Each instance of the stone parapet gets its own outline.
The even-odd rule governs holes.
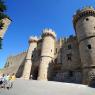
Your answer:
[[[83,10],[78,10],[74,16],[73,17],[73,22],[74,28],[75,28],[77,21],[81,19],[83,17],[90,16],[94,16],[95,18],[95,11],[93,7],[87,7],[85,8],[81,9]]]
[[[35,36],[31,36],[29,39],[29,43],[36,42],[38,42],[38,38]]]
[[[56,36],[55,32],[51,29],[44,29],[42,34],[42,38],[44,38],[46,36],[50,36],[54,38],[55,40]]]

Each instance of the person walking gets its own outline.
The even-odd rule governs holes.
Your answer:
[[[13,84],[16,79],[16,77],[14,73],[13,73],[10,79],[10,88],[14,87],[13,86]]]
[[[3,81],[2,80],[3,76],[1,74],[0,77],[0,89],[2,87]]]

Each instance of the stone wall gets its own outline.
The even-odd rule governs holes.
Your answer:
[[[60,55],[60,60],[62,60],[62,61],[61,65],[62,64],[61,68],[59,72],[57,72],[56,76],[53,78],[58,81],[70,82],[81,83],[82,79],[82,75],[81,66],[82,65],[81,62],[80,57],[78,44],[77,39],[75,36],[71,36],[68,38],[63,40],[63,43],[61,49],[60,47],[61,51],[60,53],[61,57]],[[79,77],[77,80],[77,76],[79,75]]]
[[[15,73],[17,77],[20,77],[22,73],[24,65],[26,54],[26,52],[24,52],[15,56],[12,56],[8,57],[8,58],[4,67],[2,71],[2,74],[6,74],[9,73],[10,74]]]
[[[62,59],[61,57],[62,61],[62,63],[63,67],[62,65],[63,70],[72,70],[80,68],[81,64],[80,56],[79,52],[79,48],[78,44],[77,39],[76,37],[72,37],[68,38],[68,39],[64,41],[64,43],[62,47]]]

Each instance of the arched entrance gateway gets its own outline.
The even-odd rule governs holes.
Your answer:
[[[95,88],[95,76],[91,81],[89,85],[91,87]]]

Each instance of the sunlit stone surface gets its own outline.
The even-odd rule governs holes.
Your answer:
[[[76,84],[64,83],[59,82],[45,81],[28,80],[17,79],[14,84],[13,88],[9,90],[6,90],[0,89],[0,95],[95,95],[95,88],[91,88],[85,85]]]

